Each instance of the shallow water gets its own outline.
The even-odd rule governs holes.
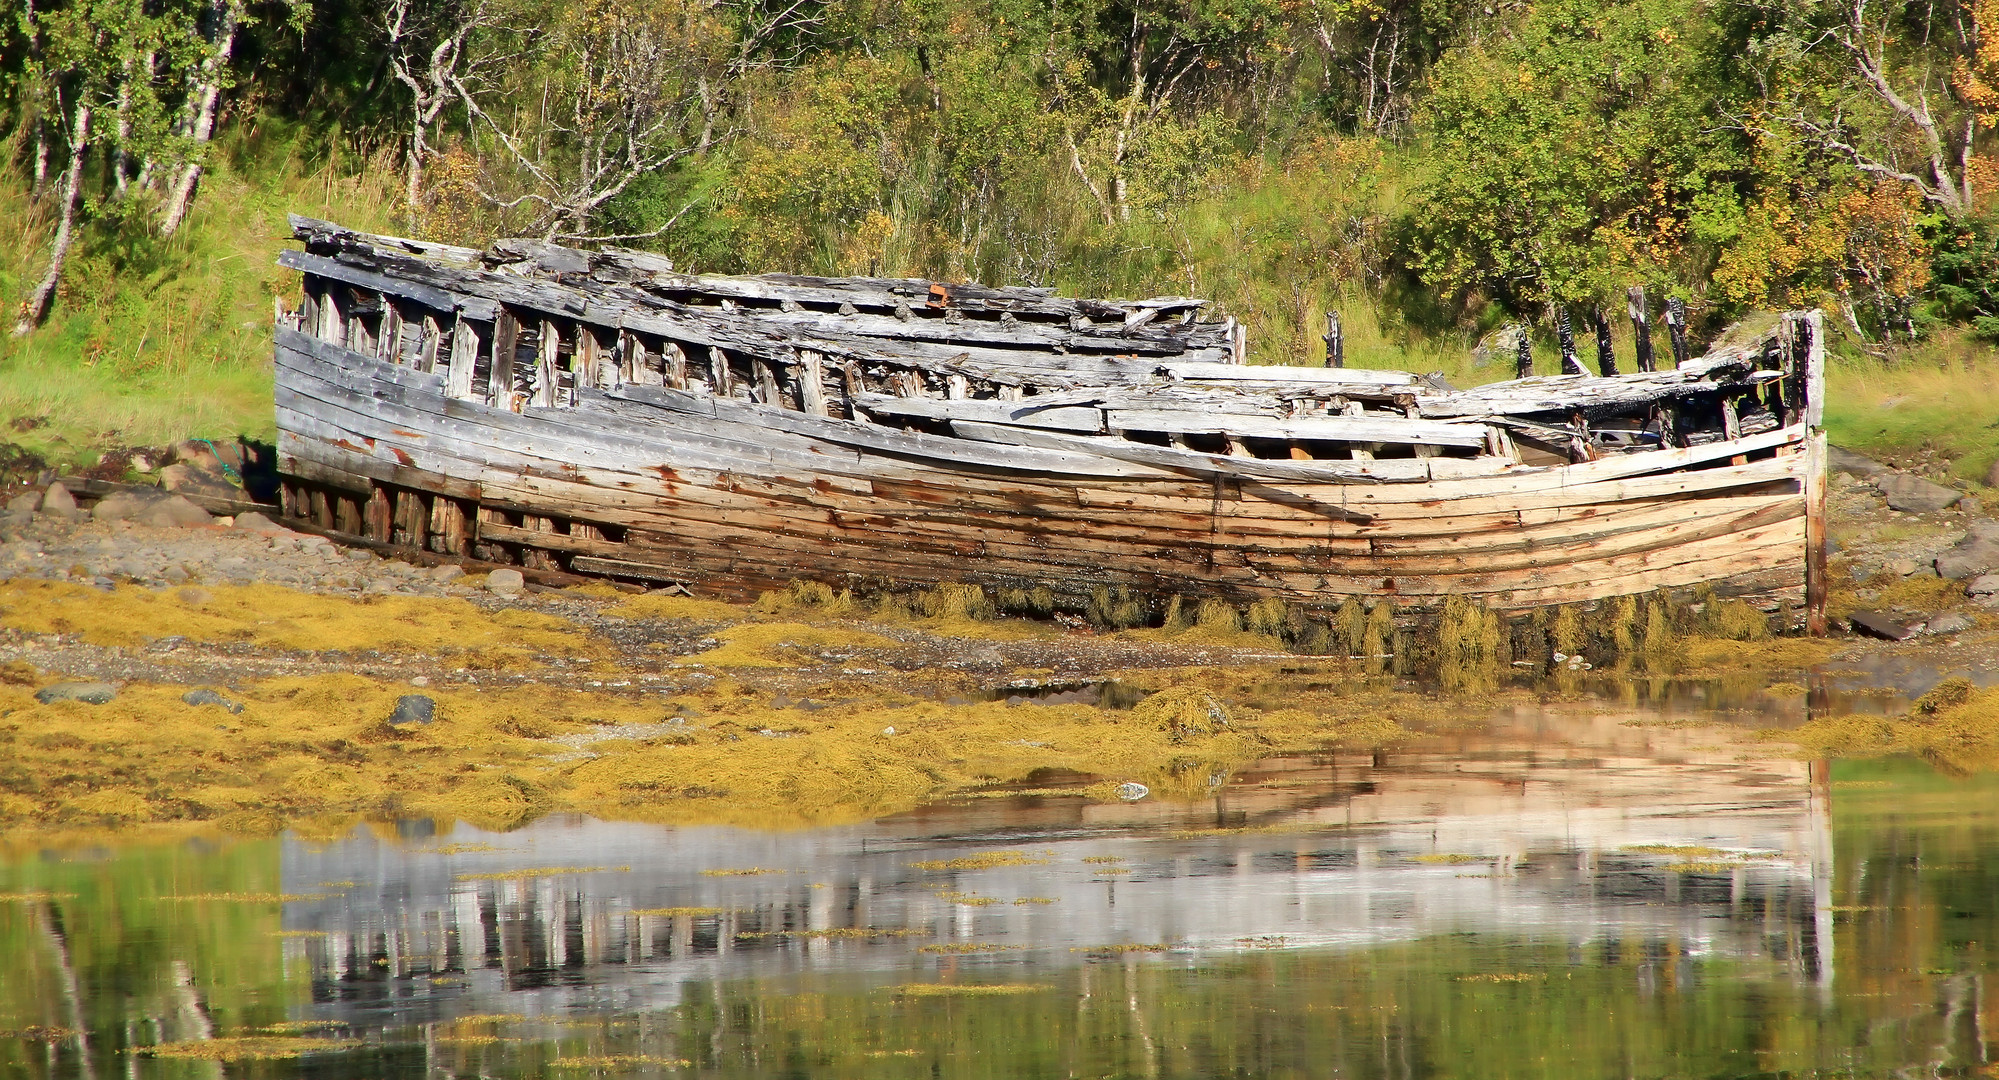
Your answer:
[[[1512,712],[1486,726],[1380,753],[1288,755],[1212,781],[1211,799],[1114,803],[1002,792],[859,826],[777,833],[550,818],[504,835],[413,820],[304,837],[14,852],[0,868],[0,1076],[1263,1076],[1714,1076],[1979,1072],[1999,1053],[1984,992],[1999,935],[1999,781],[1942,776],[1917,761],[1803,763],[1747,733],[1799,719],[1806,702],[1682,689]],[[155,1056],[158,1043],[216,1054],[261,1033],[300,1058],[220,1062]]]

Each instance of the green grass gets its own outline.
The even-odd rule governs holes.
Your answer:
[[[169,241],[152,236],[141,213],[121,221],[117,208],[101,208],[74,248],[51,318],[25,338],[0,337],[0,438],[20,443],[58,464],[88,464],[104,449],[130,445],[156,445],[191,437],[271,437],[274,433],[270,336],[275,297],[297,304],[298,276],[274,263],[289,234],[285,214],[295,210],[382,229],[389,224],[387,189],[370,171],[335,159],[304,160],[281,134],[230,146],[204,183],[187,225]],[[51,207],[30,201],[25,186],[11,176],[0,183],[0,297],[16,302],[45,267]]]
[[[1832,444],[1904,463],[1925,453],[1948,460],[1952,476],[1982,482],[1999,454],[1999,350],[1956,331],[1947,331],[1885,360],[1863,355],[1835,355],[1828,363],[1825,421]]]
[[[121,222],[115,208],[102,208],[83,234],[48,324],[26,338],[0,337],[0,440],[17,442],[59,464],[89,463],[103,449],[199,438],[272,437],[270,332],[274,297],[296,304],[298,277],[274,264],[288,237],[287,212],[298,211],[369,229],[394,231],[394,171],[327,151],[324,139],[265,121],[259,133],[224,147],[185,228],[169,241],[150,236],[139,213]],[[1442,372],[1460,387],[1512,377],[1510,357],[1474,365],[1471,335],[1453,331],[1426,333],[1369,283],[1369,229],[1383,229],[1402,193],[1369,187],[1366,147],[1332,141],[1305,152],[1289,167],[1249,161],[1216,177],[1170,221],[1134,229],[1119,246],[1071,250],[1064,292],[1195,293],[1213,299],[1248,325],[1252,363],[1318,365],[1326,309],[1342,313],[1349,366]],[[1999,454],[1999,351],[1954,331],[1882,360],[1836,344],[1828,375],[1827,424],[1835,444],[1905,462],[1928,451],[1964,479],[1982,480]],[[13,173],[0,173],[0,294],[11,307],[43,269],[50,223]],[[1536,371],[1558,370],[1552,334],[1536,332]],[[1613,331],[1620,365],[1629,371],[1633,350],[1628,322],[1619,318]],[[1586,363],[1594,367],[1592,339],[1578,336]],[[1667,338],[1659,331],[1654,345],[1666,356]]]

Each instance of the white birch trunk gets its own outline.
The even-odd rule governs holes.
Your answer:
[[[75,107],[69,164],[64,176],[58,227],[53,241],[48,269],[42,279],[22,304],[19,321],[14,329],[15,336],[27,334],[41,324],[47,314],[73,240],[74,219],[81,192],[82,176],[91,126],[92,108],[79,100]]]

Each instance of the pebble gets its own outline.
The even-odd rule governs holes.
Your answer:
[[[392,726],[401,727],[430,724],[435,719],[435,700],[425,695],[403,695],[398,698],[396,705],[387,722]]]
[[[201,688],[187,692],[182,697],[182,701],[191,706],[206,706],[213,705],[222,707],[231,714],[239,714],[244,710],[242,705],[227,698],[215,690],[207,688]]]
[[[108,683],[96,682],[66,682],[51,685],[36,692],[35,697],[39,703],[48,704],[63,701],[73,701],[94,705],[110,703],[117,695],[116,688]]]

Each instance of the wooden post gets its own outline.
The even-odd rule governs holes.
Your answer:
[[[579,389],[586,385],[595,388],[602,388],[605,380],[600,380],[600,355],[595,330],[587,324],[579,323],[573,352],[570,359],[571,379],[567,403],[572,407],[576,404]]]
[[[1554,312],[1558,343],[1560,349],[1562,365],[1562,374],[1586,374],[1578,358],[1569,309],[1565,306],[1557,305]]]
[[[722,397],[731,397],[733,390],[733,381],[727,357],[720,346],[709,346],[712,387],[713,394]]]
[[[1343,334],[1340,317],[1337,311],[1326,311],[1327,329],[1323,339],[1326,344],[1326,353],[1325,366],[1329,368],[1344,368]]]
[[[1655,360],[1646,294],[1643,285],[1629,287],[1627,294],[1627,308],[1634,327],[1637,369],[1642,372],[1651,372],[1655,370]]]
[[[520,324],[511,311],[502,307],[496,319],[487,391],[487,402],[497,408],[511,408],[515,360]]]
[[[1823,431],[1813,431],[1807,438],[1807,454],[1804,490],[1806,512],[1805,545],[1805,626],[1807,634],[1814,637],[1824,637],[1829,629],[1826,610],[1829,590],[1826,514],[1826,437]]]
[[[427,373],[438,372],[442,331],[438,317],[435,312],[426,311],[421,324],[420,355],[417,364],[418,369]]]
[[[1794,330],[1805,335],[1803,384],[1805,389],[1804,419],[1809,431],[1805,482],[1806,514],[1806,630],[1811,636],[1824,636],[1828,631],[1826,611],[1829,589],[1826,509],[1827,442],[1823,426],[1824,353],[1823,338],[1823,313],[1814,309]]]
[[[394,301],[385,295],[379,299],[382,307],[381,332],[376,343],[377,358],[387,363],[401,365],[403,321]]]
[[[800,405],[803,410],[814,415],[826,416],[830,414],[824,390],[824,378],[822,354],[813,350],[800,350],[800,376],[801,396]]]
[[[760,357],[752,356],[751,365],[756,381],[756,391],[761,403],[775,407],[781,406],[779,385],[770,365]]]
[[[683,348],[675,342],[667,341],[663,343],[662,355],[663,361],[663,375],[667,385],[676,390],[686,390],[688,377],[688,366],[686,354]]]
[[[1525,324],[1514,324],[1517,333],[1516,344],[1516,377],[1524,379],[1533,376],[1533,368],[1531,338],[1528,328]]]
[[[1617,374],[1616,361],[1611,340],[1611,330],[1608,318],[1602,307],[1593,305],[1590,311],[1592,333],[1596,342],[1597,359],[1600,372],[1603,377],[1611,377]]]
[[[1686,314],[1684,301],[1677,297],[1670,297],[1666,303],[1665,320],[1668,326],[1674,362],[1675,366],[1683,364],[1690,358],[1686,335]]]
[[[449,398],[464,400],[473,397],[474,370],[479,350],[478,337],[473,325],[465,320],[462,315],[457,315],[453,325],[446,378],[446,393]]]
[[[558,366],[560,341],[560,329],[553,320],[543,319],[540,324],[534,382],[531,391],[533,404],[540,407],[552,407],[557,405],[559,384]]]

